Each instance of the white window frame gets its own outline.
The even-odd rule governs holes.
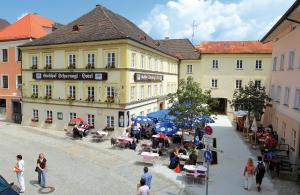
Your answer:
[[[132,53],[131,56],[131,68],[135,68],[136,66],[136,55],[137,57],[136,53]]]
[[[284,69],[285,55],[286,54],[281,54],[280,59],[280,71],[283,71]]]
[[[290,92],[290,88],[289,87],[285,87],[284,100],[284,101],[283,105],[289,106],[289,100]]]
[[[281,86],[277,86],[276,94],[276,98],[277,102],[280,102],[281,100],[281,93],[282,89]]]
[[[52,85],[45,85],[45,95],[51,97],[52,97]]]
[[[148,85],[148,97],[151,97],[152,95],[152,85]]]
[[[141,68],[141,69],[145,69],[145,57],[142,53],[141,58],[141,66],[140,64]]]
[[[68,93],[69,97],[76,98],[76,86],[74,85],[69,85],[68,88]]]
[[[1,48],[1,62],[4,63],[8,63],[9,61],[9,48]],[[3,60],[3,54],[4,56],[3,50],[4,50],[8,51],[6,53],[7,57],[6,55],[6,61]]]
[[[1,88],[4,89],[9,89],[10,88],[9,81],[9,75],[8,74],[4,74],[2,75],[1,76]],[[4,84],[3,79],[5,77],[7,77],[7,87],[4,88]]]
[[[140,99],[144,99],[144,85],[141,85],[140,88]]]
[[[219,67],[219,65],[218,60],[213,60],[212,63],[212,69],[218,69]]]
[[[72,65],[76,66],[76,54],[72,53],[68,54],[68,64],[69,66]]]
[[[107,97],[114,97],[115,95],[115,87],[109,86],[107,86],[106,89],[106,93]]]
[[[241,70],[243,69],[243,60],[237,60],[236,67],[236,69]]]
[[[156,83],[153,87],[153,97],[156,97],[157,95],[157,87]]]
[[[242,87],[242,80],[241,79],[237,79],[235,82],[235,89],[241,89]]]
[[[35,55],[34,54],[31,58],[32,61],[30,62],[32,62],[32,66],[38,66],[38,57]]]
[[[74,112],[70,112],[69,115],[69,119],[70,121],[75,118],[77,118],[77,114]]]
[[[87,122],[90,127],[90,128],[94,128],[95,126],[95,115],[91,114],[88,114],[87,117]]]
[[[16,89],[21,89],[22,87],[22,76],[23,75],[19,74],[17,75],[16,76]],[[18,81],[18,77],[21,77],[21,83],[18,83],[19,79]]]
[[[262,87],[262,81],[260,80],[255,80],[254,83],[256,87],[257,89],[258,87],[258,89]],[[259,83],[259,88],[257,84],[257,83]]]
[[[113,67],[116,67],[116,53],[114,52],[106,52],[106,65],[111,67],[115,66]]]
[[[262,60],[256,60],[256,65],[255,66],[256,70],[262,70]]]
[[[295,51],[290,51],[289,54],[288,69],[289,70],[293,70],[294,66],[295,56]]]
[[[106,125],[106,127],[114,127],[114,121],[115,123],[114,116],[107,116]]]
[[[93,86],[88,86],[87,89],[87,94],[88,98],[95,98],[95,87]]]
[[[87,56],[87,64],[89,64],[93,67],[95,67],[95,53],[88,53]]]
[[[212,79],[211,82],[211,88],[216,89],[218,88],[218,79]]]
[[[46,110],[46,120],[51,120],[52,122],[53,118],[53,112],[50,110]]]
[[[297,131],[296,130],[292,128],[292,133],[291,131],[292,135],[292,140],[291,138],[292,143],[291,144],[294,149],[296,148],[296,142],[297,138],[296,140],[297,136]]]
[[[273,69],[271,70],[276,71],[277,69],[277,57],[276,55],[273,59]]]
[[[300,110],[300,88],[297,88],[295,91],[295,96],[294,105],[294,109],[298,110],[299,112]]]
[[[32,93],[33,95],[37,95],[38,97],[38,85],[37,84],[33,84],[32,87]]]
[[[130,100],[133,101],[136,99],[136,86],[131,86],[130,89]]]
[[[38,110],[37,109],[33,109],[32,115],[32,119],[39,120]]]
[[[193,72],[193,66],[190,64],[188,64],[187,67],[187,74],[192,74]]]
[[[48,54],[46,55],[45,56],[45,66],[52,66],[52,55]]]

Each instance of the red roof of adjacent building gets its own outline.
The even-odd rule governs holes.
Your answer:
[[[213,42],[203,42],[200,44],[195,46],[200,51],[200,53],[215,54],[242,54],[259,53],[263,53],[261,54],[268,53],[272,53],[272,46],[269,42],[269,44],[264,44],[258,41],[219,41]]]
[[[0,41],[13,40],[32,38],[39,38],[48,34],[49,32],[49,28],[51,28],[54,23],[54,21],[46,18],[37,14],[29,13],[14,23],[1,30],[0,31]]]

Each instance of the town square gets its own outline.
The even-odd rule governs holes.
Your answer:
[[[300,52],[299,44],[300,0],[158,0],[138,2],[134,1],[79,0],[78,2],[49,0],[39,2],[12,0],[0,8],[0,195],[37,194],[77,195],[116,195],[120,194],[155,195],[192,195],[196,194],[231,195],[255,194],[276,195],[300,195]]]

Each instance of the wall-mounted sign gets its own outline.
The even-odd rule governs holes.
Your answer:
[[[163,81],[163,75],[146,74],[139,73],[135,73],[134,76],[134,81],[137,82],[159,82]]]
[[[33,79],[40,80],[94,80],[98,81],[107,80],[107,73],[103,72],[34,72],[33,75]]]

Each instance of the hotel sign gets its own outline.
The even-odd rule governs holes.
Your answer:
[[[137,82],[159,82],[163,81],[163,75],[159,75],[147,74],[135,73],[134,76],[134,81]]]
[[[107,73],[103,72],[34,72],[33,75],[33,79],[40,80],[94,80],[98,81],[107,80]]]

